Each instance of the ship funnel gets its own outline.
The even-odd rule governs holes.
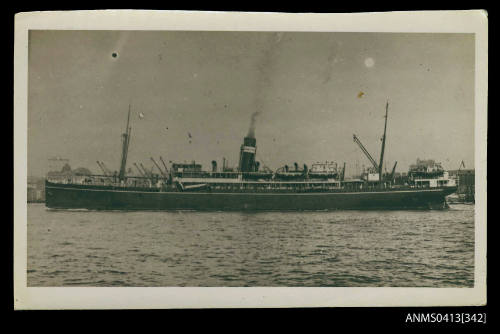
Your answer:
[[[240,149],[239,172],[254,172],[256,169],[256,164],[255,160],[256,150],[255,127],[256,118],[259,112],[254,112],[251,117],[251,121],[248,133],[244,139],[243,144]]]
[[[256,139],[251,137],[245,137],[240,149],[240,153],[239,170],[241,172],[253,172],[255,169],[256,142]]]
[[[217,163],[214,159],[212,162],[212,172],[217,172]]]

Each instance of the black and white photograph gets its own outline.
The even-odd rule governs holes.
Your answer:
[[[480,305],[486,302],[486,135],[487,19],[482,11],[352,14],[352,19],[323,14],[194,13],[188,12],[145,13],[92,11],[83,13],[34,13],[16,18],[16,52],[15,95],[15,205],[15,297],[18,308],[97,308],[101,301],[104,308],[149,307],[129,299],[130,304],[109,305],[111,294],[126,303],[126,293],[113,288],[156,288],[142,295],[145,300],[157,291],[171,297],[149,303],[150,307],[201,307],[368,306],[375,300],[382,305]],[[106,28],[98,16],[118,19]],[[75,288],[109,288],[102,293]],[[381,288],[406,288],[385,290],[384,298],[377,297]],[[303,297],[288,297],[299,290]]]

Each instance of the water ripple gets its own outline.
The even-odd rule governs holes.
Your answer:
[[[464,206],[444,211],[405,211],[383,212],[368,211],[235,213],[217,212],[117,212],[46,210],[43,205],[29,204],[28,209],[28,286],[265,286],[412,287],[471,287],[474,283],[474,206]]]

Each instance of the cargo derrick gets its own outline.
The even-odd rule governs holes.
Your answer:
[[[367,158],[368,158],[372,165],[375,171],[378,171],[379,168],[377,163],[369,153],[359,139],[355,134],[353,134],[353,138],[354,142],[356,142]]]
[[[139,175],[142,177],[146,177],[146,176],[136,163],[134,162],[133,164],[139,172]]]
[[[96,162],[102,171],[104,176],[110,176],[108,172],[105,167],[104,167],[100,161],[96,161]]]
[[[167,179],[168,178],[167,173],[164,172],[160,167],[153,157],[151,157],[151,159],[154,164],[160,172],[164,179]]]
[[[385,150],[386,134],[387,125],[388,111],[388,101],[386,105],[385,121],[383,137],[381,139],[382,142],[380,158],[380,163],[377,163],[369,153],[359,139],[354,133],[353,138],[354,142],[356,142],[367,158],[368,158],[372,165],[375,173],[378,173],[378,180],[380,185],[382,186],[384,181],[383,172],[383,162]],[[395,165],[394,167],[393,169],[395,169]]]
[[[393,167],[391,172],[390,177],[391,182],[395,181],[394,180],[396,167],[397,165],[397,161],[396,161]]]

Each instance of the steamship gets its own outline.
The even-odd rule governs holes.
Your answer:
[[[161,157],[162,169],[155,159],[151,158],[160,173],[154,173],[134,163],[140,175],[132,175],[126,169],[131,130],[130,123],[130,107],[125,131],[122,135],[122,154],[119,172],[112,173],[104,168],[102,163],[98,163],[104,174],[92,175],[74,175],[60,179],[47,177],[45,183],[46,207],[53,209],[126,210],[202,210],[225,211],[305,211],[349,209],[360,210],[442,209],[447,207],[445,197],[457,190],[451,180],[441,177],[439,182],[431,183],[414,182],[398,185],[393,182],[395,165],[391,173],[382,173],[387,123],[388,103],[386,107],[384,132],[379,165],[354,134],[354,139],[373,166],[358,179],[345,179],[345,162],[342,169],[334,161],[313,163],[310,168],[306,165],[283,166],[273,171],[256,160],[257,143],[254,129],[255,113],[252,117],[250,129],[240,148],[239,161],[237,168],[227,167],[224,159],[222,168],[218,168],[216,161],[212,161],[212,169],[206,170],[194,161],[190,163],[172,163],[169,168]]]

